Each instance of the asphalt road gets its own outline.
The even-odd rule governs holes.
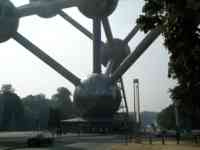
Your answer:
[[[5,134],[7,133],[0,134],[0,150],[48,150],[111,150],[112,145],[118,143],[123,143],[125,142],[124,137],[117,135],[89,134],[79,134],[81,135],[75,134],[68,134],[61,136],[56,137],[55,143],[52,147],[34,148],[28,148],[24,147],[29,134],[33,134],[29,132],[21,132],[19,137],[18,135],[17,137],[17,133],[13,133]],[[5,135],[10,135],[8,136],[3,136]]]

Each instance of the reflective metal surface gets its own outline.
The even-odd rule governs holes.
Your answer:
[[[84,117],[92,118],[97,117],[111,117],[118,109],[121,102],[121,96],[119,88],[114,84],[112,84],[110,78],[104,75],[98,74],[94,74],[87,79],[88,80],[83,81],[81,85],[76,88],[74,95],[74,102],[79,110],[80,110],[80,114]]]
[[[118,2],[118,0],[81,0],[80,3],[79,8],[80,12],[84,14],[86,16],[90,18],[101,17],[106,17],[110,15],[114,11],[117,6]]]
[[[16,8],[14,6],[11,2],[7,1],[1,1],[0,4],[0,42],[4,42],[11,38],[16,32],[18,27],[19,20]]]

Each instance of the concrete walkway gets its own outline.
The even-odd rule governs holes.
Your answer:
[[[6,147],[0,147],[0,150],[111,150],[113,144],[119,143],[123,143],[124,142],[123,137],[116,135],[110,135],[86,134],[82,134],[79,136],[76,134],[67,134],[67,135],[56,137],[56,140],[54,146],[50,147],[36,148],[15,148],[9,147],[11,148],[4,146]],[[20,145],[21,140],[23,140],[27,138],[16,137],[12,135],[8,139],[6,138],[0,138],[2,141],[10,140],[10,142],[14,144],[14,146]]]
[[[80,149],[85,150],[111,150],[111,148],[113,144],[109,143],[110,144],[106,143],[104,144],[102,143],[74,143],[76,144],[72,144],[68,145],[69,149],[71,147],[72,148],[76,148],[82,150]]]

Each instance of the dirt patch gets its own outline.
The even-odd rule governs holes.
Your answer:
[[[174,143],[169,143],[165,145],[159,144],[152,144],[154,145],[146,144],[138,144],[132,143],[130,144],[125,145],[119,144],[117,144],[112,146],[112,150],[200,150],[200,145],[190,144],[183,144],[177,145]]]

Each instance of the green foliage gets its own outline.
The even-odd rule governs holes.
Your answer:
[[[48,127],[49,129],[60,128],[61,126],[61,113],[59,109],[55,108],[50,108],[49,118],[48,123]]]
[[[174,108],[173,105],[169,105],[168,107],[164,109],[158,114],[157,118],[157,122],[159,126],[163,129],[174,129],[176,128],[176,124],[174,123],[176,123],[175,118]]]
[[[176,129],[176,124],[175,113],[175,109],[173,104],[171,104],[160,112],[157,117],[157,122],[160,128],[161,127],[163,129]],[[192,120],[193,118],[191,116],[191,112],[188,110],[183,107],[185,106],[179,106],[178,108],[179,122],[180,128],[185,129],[191,129],[192,127]],[[197,122],[196,122],[197,124],[199,123]]]
[[[66,120],[64,119],[72,118],[75,114],[75,109],[71,100],[70,96],[71,94],[68,89],[64,87],[61,87],[57,89],[57,93],[52,96],[50,103],[50,111],[49,115],[48,128],[51,129],[57,128],[57,129],[61,128],[61,120]]]
[[[71,94],[68,89],[64,87],[61,87],[57,89],[57,93],[52,96],[51,101],[51,107],[57,109],[59,109],[61,116],[61,118],[62,120],[73,117],[75,112],[74,109],[75,111],[75,109],[71,100],[70,96]]]
[[[169,66],[169,70],[168,74],[170,78],[178,80],[178,85],[173,89],[170,90],[172,99],[175,101],[179,101],[181,107],[186,110],[194,110],[192,116],[196,116],[196,112],[200,110],[200,91],[199,93],[200,87],[200,29],[200,0],[145,0],[145,4],[143,8],[143,13],[137,21],[143,31],[146,32],[158,26],[162,28],[162,34],[164,37],[164,44],[169,51],[170,59]],[[200,122],[200,117],[195,117],[193,127],[200,127],[200,126],[196,126],[196,122]],[[191,111],[186,111],[189,113]]]
[[[34,130],[51,128],[60,128],[61,126],[61,120],[73,117],[75,112],[73,104],[70,98],[70,94],[71,94],[67,88],[61,87],[57,89],[57,94],[53,95],[51,100],[47,99],[44,94],[33,95],[29,95],[21,99],[20,98],[16,93],[15,95],[12,85],[8,84],[6,84],[2,86],[0,93],[0,130]]]
[[[0,110],[1,117],[0,126],[1,130],[21,130],[22,128],[22,122],[24,118],[24,108],[21,100],[20,100],[19,96],[14,93],[12,93],[7,91],[0,94],[0,102],[1,112]]]
[[[14,93],[15,90],[14,89],[11,84],[4,84],[3,86],[2,84],[1,91],[0,92],[3,93]]]
[[[39,129],[44,129],[48,127],[49,111],[49,100],[45,98],[45,95],[43,94],[40,94],[36,95],[32,95],[26,96],[26,97],[21,100],[23,100],[23,104],[25,108],[26,114],[27,125],[26,128],[29,129],[36,129],[41,128]]]

